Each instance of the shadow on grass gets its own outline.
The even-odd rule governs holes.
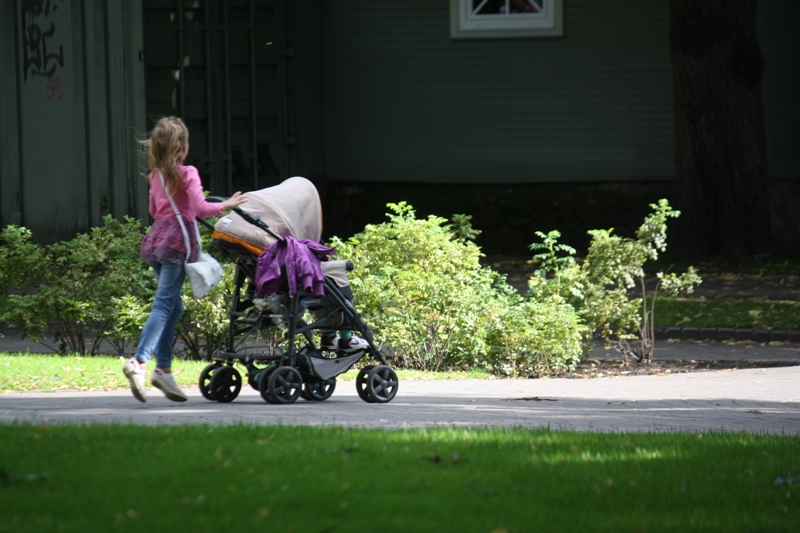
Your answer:
[[[725,433],[576,433],[544,430],[490,429],[368,430],[360,429],[238,425],[224,427],[203,425],[144,427],[129,425],[57,426],[18,424],[4,427],[0,439],[0,493],[5,501],[0,511],[0,531],[173,530],[236,531],[604,531],[797,530],[798,485],[774,484],[777,476],[790,476],[799,471],[800,444],[796,437]]]

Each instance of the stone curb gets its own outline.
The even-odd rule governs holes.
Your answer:
[[[800,343],[800,331],[793,331],[765,330],[742,328],[706,328],[687,326],[683,327],[675,326],[655,326],[654,331],[654,340],[669,340],[673,339],[688,340],[726,341],[733,340],[761,342],[759,343],[778,342]]]

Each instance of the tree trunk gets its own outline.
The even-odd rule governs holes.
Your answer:
[[[670,43],[672,55],[676,125],[676,166],[678,186],[681,193],[678,207],[683,210],[681,247],[687,257],[700,258],[709,256],[740,257],[766,252],[770,242],[769,198],[764,117],[761,84],[764,62],[756,36],[756,0],[671,0],[671,22]]]

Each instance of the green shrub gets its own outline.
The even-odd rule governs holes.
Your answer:
[[[176,355],[188,359],[198,360],[210,359],[215,353],[224,350],[229,328],[229,315],[231,307],[234,284],[235,265],[221,261],[223,268],[223,276],[219,285],[213,289],[200,300],[196,300],[192,295],[190,286],[187,282],[183,288],[185,312],[182,316],[175,336],[182,342],[182,348]]]
[[[335,241],[339,256],[353,260],[356,269],[350,277],[358,308],[379,336],[389,341],[404,365],[414,368],[435,370],[447,366],[476,364],[485,351],[485,335],[476,320],[484,306],[485,294],[490,291],[493,277],[479,265],[480,251],[474,243],[456,241],[444,226],[447,220],[432,216],[422,220],[415,219],[413,208],[403,203],[390,205],[389,223],[367,226],[363,232],[353,237],[346,243]]]
[[[13,225],[9,225],[0,232],[0,283],[0,297],[5,298],[10,292],[17,293],[28,293],[35,289],[40,284],[39,271],[43,262],[43,251],[41,247],[31,242],[32,233],[26,228]]]
[[[494,327],[490,329],[487,341],[489,347],[488,356],[492,368],[504,374],[514,376],[537,376],[571,371],[586,352],[588,345],[584,343],[588,330],[572,306],[557,299],[538,300],[513,294],[500,299]]]
[[[188,282],[183,285],[183,301],[185,309],[176,331],[176,356],[188,359],[209,359],[214,353],[224,349],[228,331],[228,320],[233,290],[233,273],[236,267],[225,263],[225,259],[219,251],[211,245],[210,238],[205,232],[203,236],[203,249],[218,258],[223,266],[223,277],[221,283],[200,300],[194,299]],[[121,352],[131,341],[136,342],[151,311],[154,296],[155,280],[153,279],[153,290],[137,294],[127,294],[113,299],[116,312],[113,322],[105,337]],[[149,272],[148,276],[153,277],[152,269],[138,258],[138,244],[135,253],[135,259]]]
[[[31,232],[25,228],[9,225],[0,234],[3,244],[0,248],[0,296],[3,300],[1,320],[24,336],[43,342],[51,331],[55,344],[52,348],[60,353],[97,354],[101,341],[106,339],[120,355],[137,340],[152,308],[156,284],[151,268],[139,258],[139,250],[145,231],[138,220],[130,218],[119,221],[109,215],[103,218],[103,225],[68,241],[42,247],[31,242]],[[179,355],[196,359],[210,357],[212,353],[223,348],[226,339],[233,280],[232,268],[226,268],[222,283],[200,301],[193,299],[188,282],[184,287],[185,312],[175,336],[183,342]],[[216,254],[208,236],[204,235],[204,248]]]
[[[568,367],[576,362],[581,352],[580,338],[562,334],[563,346],[553,350],[557,338],[549,339],[545,326],[574,326],[582,331],[572,308],[551,302],[537,303],[525,301],[513,291],[499,274],[480,265],[481,251],[469,238],[475,234],[464,217],[460,219],[455,230],[441,217],[416,218],[412,207],[403,202],[389,205],[388,222],[369,226],[346,242],[334,238],[340,257],[354,260],[355,270],[350,279],[356,298],[356,304],[378,337],[387,341],[398,355],[399,366],[429,370],[446,368],[481,366],[528,374],[533,368]],[[546,362],[557,358],[557,363]]]
[[[479,232],[471,227],[470,216],[457,215],[451,224],[441,217],[416,218],[412,206],[391,203],[388,223],[367,226],[364,231],[345,242],[335,238],[340,257],[352,259],[357,267],[351,278],[358,307],[379,338],[385,339],[399,356],[399,366],[425,370],[452,368],[486,368],[514,375],[530,375],[571,369],[581,356],[586,329],[573,308],[557,294],[535,299],[521,297],[500,274],[480,265],[481,252],[472,240]],[[0,279],[10,296],[2,319],[25,335],[41,340],[50,331],[55,331],[56,351],[96,354],[102,339],[109,340],[119,353],[137,339],[150,312],[156,283],[151,270],[137,255],[144,232],[139,222],[130,218],[122,222],[106,216],[103,226],[70,241],[42,247],[30,243],[30,233],[23,228],[6,227],[0,265],[9,273]],[[225,347],[235,268],[226,268],[222,283],[201,300],[193,300],[188,283],[184,288],[185,311],[176,335],[182,349],[178,356],[204,360]],[[207,241],[205,249],[218,253]]]
[[[672,294],[691,291],[701,280],[692,266],[682,275],[658,273],[656,287],[649,292],[645,284],[644,264],[650,260],[655,261],[666,248],[667,219],[679,216],[680,212],[672,209],[667,200],[663,199],[650,206],[652,210],[637,231],[636,238],[626,238],[613,234],[613,229],[588,231],[592,238],[585,260],[579,264],[574,258],[575,249],[557,242],[561,234],[556,230],[547,234],[536,232],[543,242],[531,244],[530,249],[540,252],[533,257],[541,262],[540,267],[529,280],[529,296],[539,300],[557,298],[569,303],[574,307],[592,332],[597,332],[624,355],[647,361],[652,358],[653,346],[652,315],[659,289]],[[631,297],[634,289],[640,292],[641,297]],[[639,346],[634,348],[630,343],[638,338]]]
[[[10,299],[10,295],[24,295],[36,290],[41,283],[39,272],[45,262],[43,250],[40,246],[31,242],[32,233],[26,228],[13,225],[9,225],[0,232],[0,286],[0,321],[8,321],[3,317],[14,302]],[[28,313],[21,324],[6,324],[15,327],[20,327],[24,330],[46,327],[41,325],[42,318],[34,313]]]
[[[124,297],[145,298],[154,291],[154,283],[147,266],[137,256],[143,233],[140,222],[127,216],[123,222],[106,215],[101,226],[68,241],[40,247],[23,240],[18,241],[15,253],[7,256],[7,262],[15,263],[17,269],[27,268],[28,282],[35,279],[38,286],[36,290],[10,294],[2,319],[22,334],[41,341],[48,331],[52,331],[59,353],[97,354],[101,340],[113,331],[118,312],[118,304]],[[36,259],[36,264],[22,257],[22,250]]]

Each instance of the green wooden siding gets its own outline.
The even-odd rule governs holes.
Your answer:
[[[565,37],[559,38],[451,40],[449,36],[449,1],[414,0],[391,5],[364,1],[324,2],[325,161],[327,179],[458,182],[511,182],[669,178],[674,172],[672,102],[668,28],[669,15],[667,2],[565,2]]]
[[[0,225],[19,224],[29,227],[38,241],[47,242],[68,239],[99,224],[105,214],[136,216],[148,224],[146,161],[136,138],[145,138],[155,118],[164,115],[184,116],[193,135],[188,163],[197,165],[211,191],[220,195],[267,186],[296,173],[316,180],[322,175],[321,128],[322,117],[320,8],[316,0],[75,0],[42,4],[14,0],[0,4],[0,160]],[[29,30],[31,35],[47,34],[44,41],[25,43]]]
[[[669,39],[669,2],[565,0],[565,34],[563,38],[453,40],[449,38],[449,2],[424,0],[385,3],[351,0],[347,2],[323,2],[325,179],[349,181],[408,181],[456,183],[639,180],[666,180],[674,177],[674,127]],[[797,146],[796,115],[784,125],[795,135],[790,143]],[[783,101],[770,103],[772,113],[782,117]],[[769,85],[764,90],[770,97],[786,99]],[[797,45],[784,53],[796,62]],[[776,126],[773,115],[768,126]]]
[[[36,10],[34,4],[16,1],[4,3],[2,10],[2,91],[0,95],[0,209],[0,225],[19,224],[27,226],[40,242],[66,239],[99,224],[104,214],[141,216],[147,213],[146,184],[139,174],[137,134],[144,134],[144,82],[139,53],[141,49],[141,5],[139,1],[120,3],[107,0],[76,0],[69,2],[49,3],[46,9]]]
[[[450,40],[449,0],[407,0],[403,2],[335,0],[74,0],[49,3],[48,13],[28,12],[38,4],[17,0],[0,3],[0,225],[25,224],[41,242],[65,239],[100,223],[103,214],[132,215],[147,220],[147,192],[136,136],[145,135],[154,115],[185,114],[192,130],[191,162],[212,178],[207,185],[216,195],[265,185],[258,145],[266,144],[278,168],[275,179],[304,174],[320,185],[336,181],[447,183],[505,183],[642,181],[656,184],[674,177],[674,135],[669,44],[669,2],[564,0],[565,35],[560,38]],[[795,27],[800,17],[800,1],[765,0],[759,3],[757,27],[767,64],[763,82],[770,177],[779,180],[800,180],[800,34]],[[30,24],[49,29],[46,57],[37,58],[24,38]],[[236,146],[241,147],[241,166],[233,164]],[[231,18],[226,33],[221,15],[227,9]],[[229,52],[229,74],[225,74],[224,51]],[[174,77],[183,64],[181,84]]]

